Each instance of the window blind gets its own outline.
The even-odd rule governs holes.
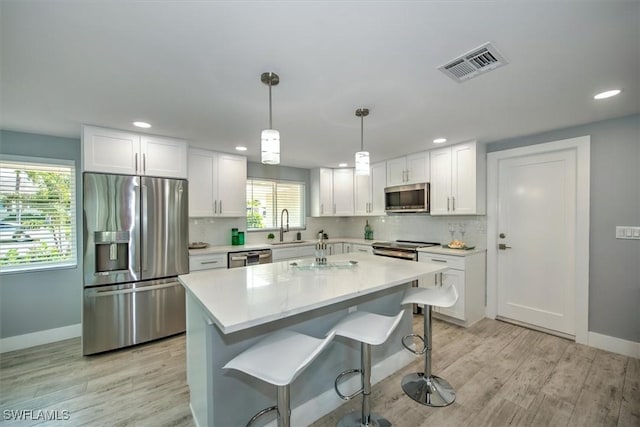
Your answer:
[[[0,271],[8,272],[66,266],[75,266],[77,263],[75,167],[73,162],[63,160],[14,158],[6,157],[0,160]]]
[[[276,229],[280,227],[280,216],[283,209],[287,209],[289,213],[289,226],[293,228],[305,228],[305,184],[300,182],[280,181],[248,178],[247,183],[247,230],[259,230]]]

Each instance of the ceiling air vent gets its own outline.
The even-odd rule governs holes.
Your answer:
[[[460,82],[473,78],[481,74],[495,69],[507,64],[507,60],[502,56],[494,46],[488,42],[477,48],[437,68],[455,81]]]

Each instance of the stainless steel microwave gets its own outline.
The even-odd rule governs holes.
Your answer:
[[[418,183],[418,184],[394,186],[385,188],[385,211],[388,213],[428,213],[430,209],[430,187],[429,183]]]

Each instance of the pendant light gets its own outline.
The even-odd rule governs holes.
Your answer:
[[[279,76],[272,72],[266,72],[261,75],[261,81],[269,86],[269,128],[262,131],[261,136],[261,162],[264,164],[280,164],[280,134],[278,130],[273,129],[272,122],[272,106],[271,87],[279,84]]]
[[[370,175],[370,168],[369,151],[364,151],[363,134],[363,120],[369,113],[369,109],[365,108],[358,108],[355,113],[357,117],[360,117],[361,121],[361,144],[360,151],[355,153],[355,174],[358,175],[366,176]]]

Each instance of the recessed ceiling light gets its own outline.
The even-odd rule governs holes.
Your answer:
[[[620,89],[613,89],[615,90],[611,90],[599,93],[594,96],[594,99],[600,100],[601,99],[605,99],[617,95],[622,92],[621,91]]]
[[[247,147],[243,146],[237,146],[234,148],[238,151],[247,151]]]
[[[342,167],[346,167],[349,165],[346,163],[341,163],[337,166]]]
[[[150,124],[145,122],[140,121],[137,121],[133,122],[133,125],[137,127],[144,128],[150,128],[151,126]]]
[[[445,138],[438,138],[433,140],[433,143],[438,144],[446,142],[448,140]]]

